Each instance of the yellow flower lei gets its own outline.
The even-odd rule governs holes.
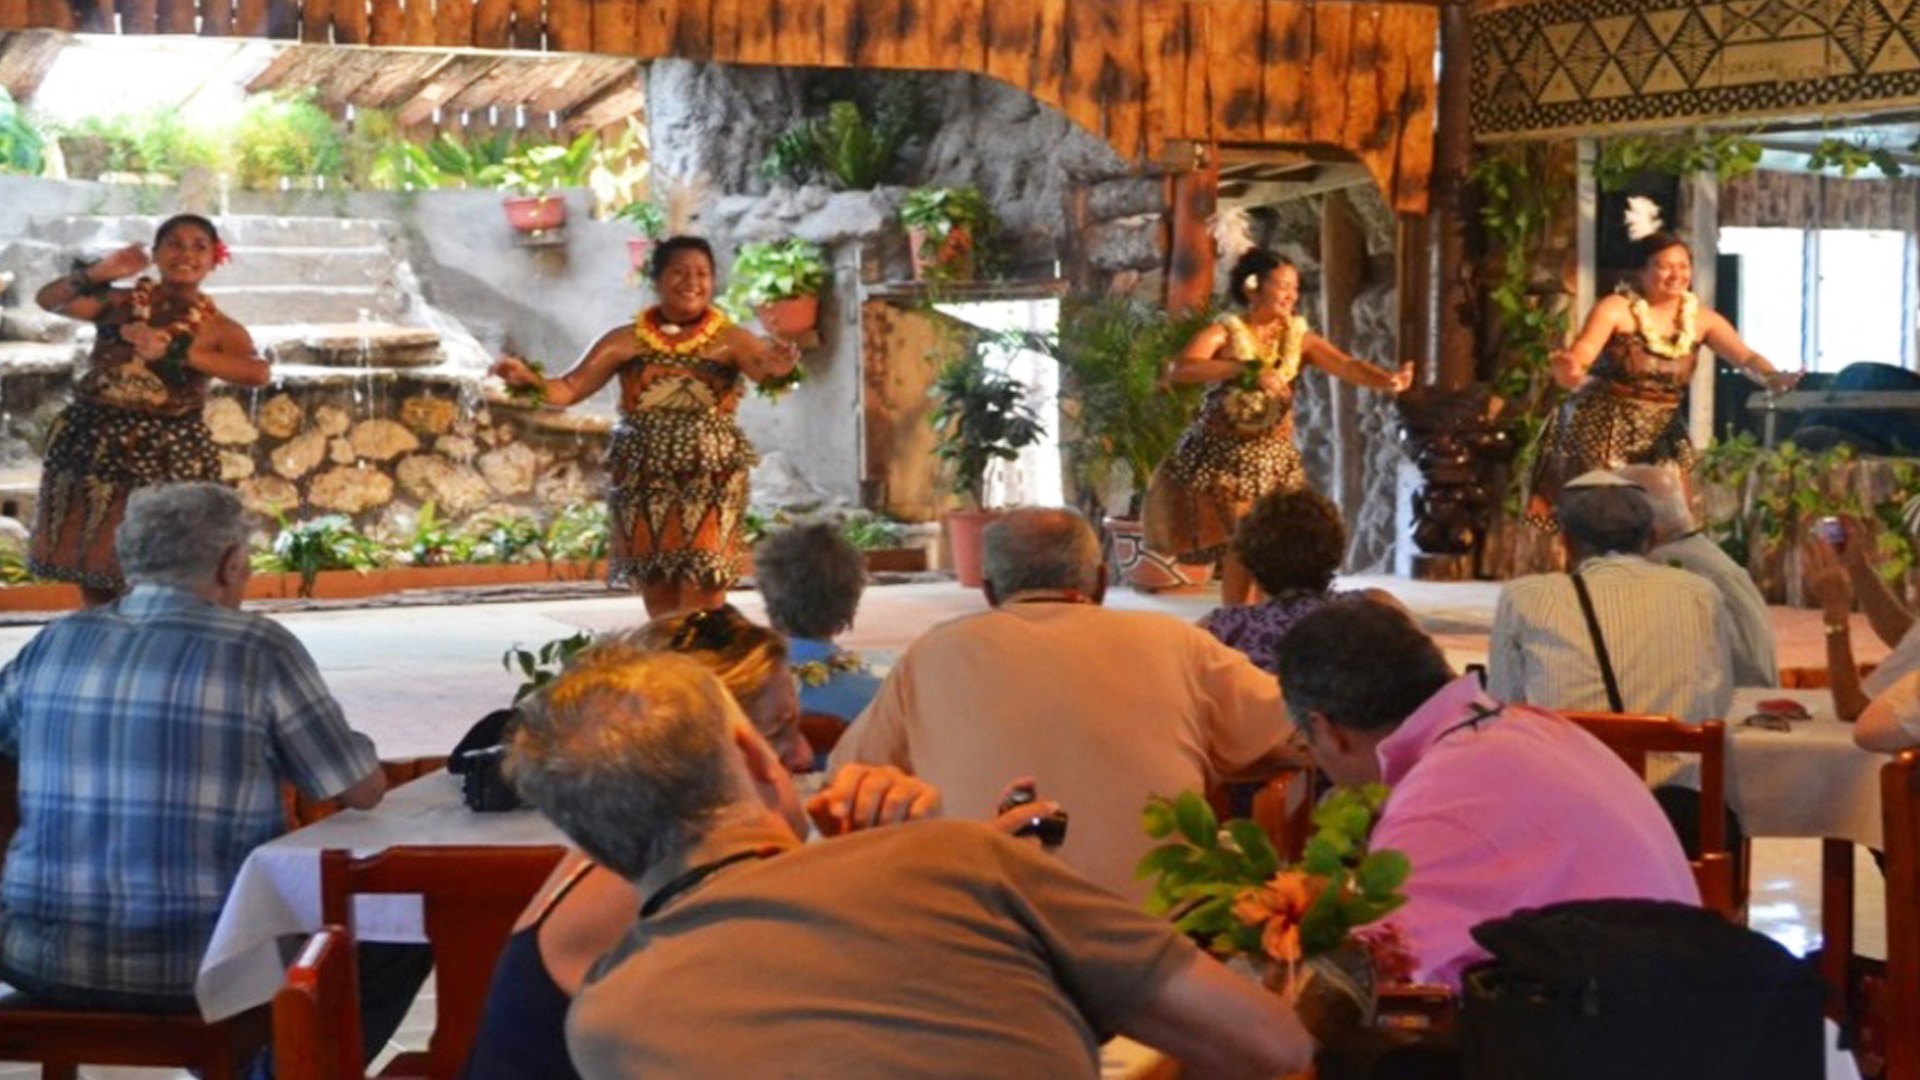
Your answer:
[[[1635,295],[1628,305],[1635,322],[1636,328],[1648,352],[1672,360],[1686,359],[1693,356],[1699,345],[1696,319],[1699,303],[1697,296],[1689,291],[1682,298],[1674,335],[1670,340],[1662,341],[1649,332],[1648,323],[1650,308],[1644,297]]]
[[[1310,331],[1305,318],[1297,314],[1287,318],[1283,324],[1283,329],[1266,348],[1262,349],[1250,326],[1237,316],[1228,315],[1222,320],[1240,360],[1247,361],[1259,361],[1263,366],[1277,369],[1284,380],[1290,381],[1298,374],[1302,359],[1304,342]]]
[[[731,324],[726,316],[717,308],[710,307],[699,323],[678,333],[671,333],[664,328],[671,325],[658,319],[658,305],[644,309],[635,316],[634,331],[638,343],[647,350],[673,355],[694,355],[711,343]]]
[[[805,687],[822,687],[837,673],[854,673],[867,671],[870,665],[858,655],[849,651],[837,651],[824,661],[809,661],[790,665],[793,674]]]

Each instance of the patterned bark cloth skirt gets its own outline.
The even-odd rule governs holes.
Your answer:
[[[125,587],[114,547],[115,534],[124,515],[127,497],[138,488],[168,482],[220,480],[219,459],[207,427],[198,411],[182,416],[162,416],[130,411],[83,400],[72,404],[56,418],[49,434],[28,568],[35,576],[114,591]]]
[[[1559,525],[1552,509],[1564,484],[1591,470],[1616,468],[1631,464],[1672,464],[1689,471],[1698,458],[1688,435],[1686,419],[1676,403],[1656,402],[1619,395],[1594,386],[1568,398],[1549,418],[1542,435],[1529,501],[1528,521],[1536,526],[1556,531]]]
[[[675,580],[715,590],[729,587],[740,577],[745,551],[743,527],[748,495],[748,472],[759,458],[732,417],[708,412],[650,410],[626,415],[614,428],[609,445],[611,544],[609,582],[619,587]]]
[[[1303,488],[1306,478],[1294,440],[1291,414],[1267,430],[1254,435],[1240,435],[1204,418],[1186,430],[1168,457],[1155,470],[1143,506],[1143,530],[1147,549],[1189,563],[1208,563],[1217,559],[1227,550],[1240,510],[1270,491]]]

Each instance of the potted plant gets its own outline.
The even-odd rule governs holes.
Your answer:
[[[1142,857],[1136,876],[1155,879],[1145,905],[1153,913],[1166,915],[1215,955],[1241,961],[1254,969],[1269,987],[1289,997],[1303,1022],[1323,1045],[1355,1037],[1372,1026],[1380,985],[1410,980],[1414,964],[1403,939],[1391,926],[1370,927],[1406,902],[1401,891],[1411,866],[1402,852],[1370,849],[1369,838],[1389,792],[1383,784],[1334,789],[1313,811],[1314,831],[1298,864],[1284,866],[1266,832],[1254,821],[1238,819],[1221,824],[1204,798],[1191,790],[1175,798],[1153,795],[1143,812],[1143,829],[1160,844]]]
[[[994,213],[977,187],[954,188],[916,188],[909,192],[901,209],[901,220],[908,230],[911,260],[916,280],[969,280],[976,276],[978,252],[995,225]]]
[[[496,170],[488,170],[502,188],[516,193],[502,200],[510,226],[521,233],[541,233],[562,227],[566,219],[566,204],[555,192],[559,189],[584,186],[591,167],[595,136],[589,131],[566,146],[548,144],[526,147],[509,154]]]
[[[965,501],[962,508],[947,513],[948,542],[956,575],[963,586],[977,587],[982,583],[980,546],[983,530],[996,513],[985,508],[986,473],[994,461],[1015,459],[1021,449],[1036,442],[1045,431],[1028,402],[1026,385],[988,366],[981,344],[977,342],[962,355],[946,363],[929,392],[935,403],[931,418],[937,433],[936,456],[948,466],[951,490]]]
[[[770,335],[793,340],[814,329],[818,322],[819,296],[830,279],[830,270],[821,247],[798,239],[742,244],[731,267],[726,306],[737,311],[751,310]]]
[[[1104,518],[1116,577],[1144,591],[1206,584],[1212,567],[1183,565],[1143,547],[1140,508],[1154,467],[1169,454],[1189,421],[1200,387],[1162,386],[1161,377],[1169,362],[1213,317],[1207,310],[1179,316],[1125,297],[1108,296],[1096,300],[1078,299],[1065,304],[1057,334],[1044,344],[1064,372],[1062,412],[1072,421],[1063,441],[1091,520]],[[1124,478],[1127,493],[1125,505],[1107,506],[1107,498]]]
[[[667,222],[664,209],[651,201],[637,200],[621,207],[613,216],[634,226],[641,235],[625,241],[633,270],[643,272],[647,270],[653,248],[666,234]]]

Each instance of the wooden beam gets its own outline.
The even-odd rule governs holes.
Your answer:
[[[1207,222],[1217,210],[1218,166],[1216,161],[1201,169],[1176,174],[1169,180],[1172,220],[1166,302],[1169,310],[1177,313],[1198,310],[1211,303],[1216,253]]]
[[[1440,13],[1442,64],[1431,217],[1437,230],[1438,280],[1432,285],[1438,322],[1434,385],[1441,391],[1461,390],[1474,381],[1476,362],[1475,333],[1475,296],[1470,277],[1467,225],[1469,214],[1469,173],[1472,161],[1470,45],[1471,30],[1468,10],[1453,6]]]
[[[47,30],[33,30],[7,35],[4,49],[0,49],[0,83],[19,103],[31,99],[69,39],[67,33]],[[10,4],[0,4],[1,8],[17,13],[23,22],[33,14],[30,0],[11,0]]]
[[[512,20],[511,39],[512,49],[537,51],[547,48],[546,7],[543,0],[512,0]]]
[[[634,78],[626,84],[615,87],[583,104],[573,114],[563,117],[563,123],[569,132],[600,129],[643,113],[645,105],[645,88],[639,85],[639,69],[636,68]]]

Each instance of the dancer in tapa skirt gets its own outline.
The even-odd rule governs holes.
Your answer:
[[[609,507],[612,529],[611,584],[637,586],[651,618],[683,610],[717,607],[740,574],[746,547],[743,536],[749,471],[759,458],[734,419],[747,379],[759,382],[786,378],[794,368],[798,351],[791,343],[765,341],[734,325],[713,305],[714,265],[711,247],[700,238],[680,236],[658,245],[649,270],[659,302],[641,312],[632,324],[608,330],[569,373],[549,380],[518,357],[504,356],[493,372],[511,385],[543,388],[547,405],[563,407],[588,398],[618,375],[621,416],[609,443]]]
[[[1147,548],[1192,563],[1222,561],[1222,604],[1246,604],[1252,592],[1252,579],[1229,546],[1234,527],[1254,501],[1271,491],[1301,488],[1307,483],[1294,441],[1293,382],[1305,361],[1355,385],[1398,393],[1411,384],[1411,364],[1392,372],[1354,359],[1311,331],[1294,310],[1300,295],[1297,268],[1270,252],[1256,249],[1243,254],[1233,268],[1228,291],[1246,315],[1228,314],[1193,338],[1168,377],[1174,382],[1210,384],[1196,419],[1155,472],[1145,503],[1143,524]]]
[[[265,385],[270,373],[243,326],[219,312],[200,285],[227,256],[214,224],[198,215],[176,215],[158,226],[151,259],[143,245],[133,244],[93,263],[77,262],[72,272],[41,287],[35,299],[46,310],[95,323],[98,332],[70,405],[55,420],[49,431],[28,565],[35,576],[78,584],[89,606],[113,600],[126,586],[112,545],[129,495],[140,487],[167,482],[220,479],[219,460],[201,413],[213,378],[249,386]],[[153,267],[159,280],[142,277],[125,289],[112,284]]]

